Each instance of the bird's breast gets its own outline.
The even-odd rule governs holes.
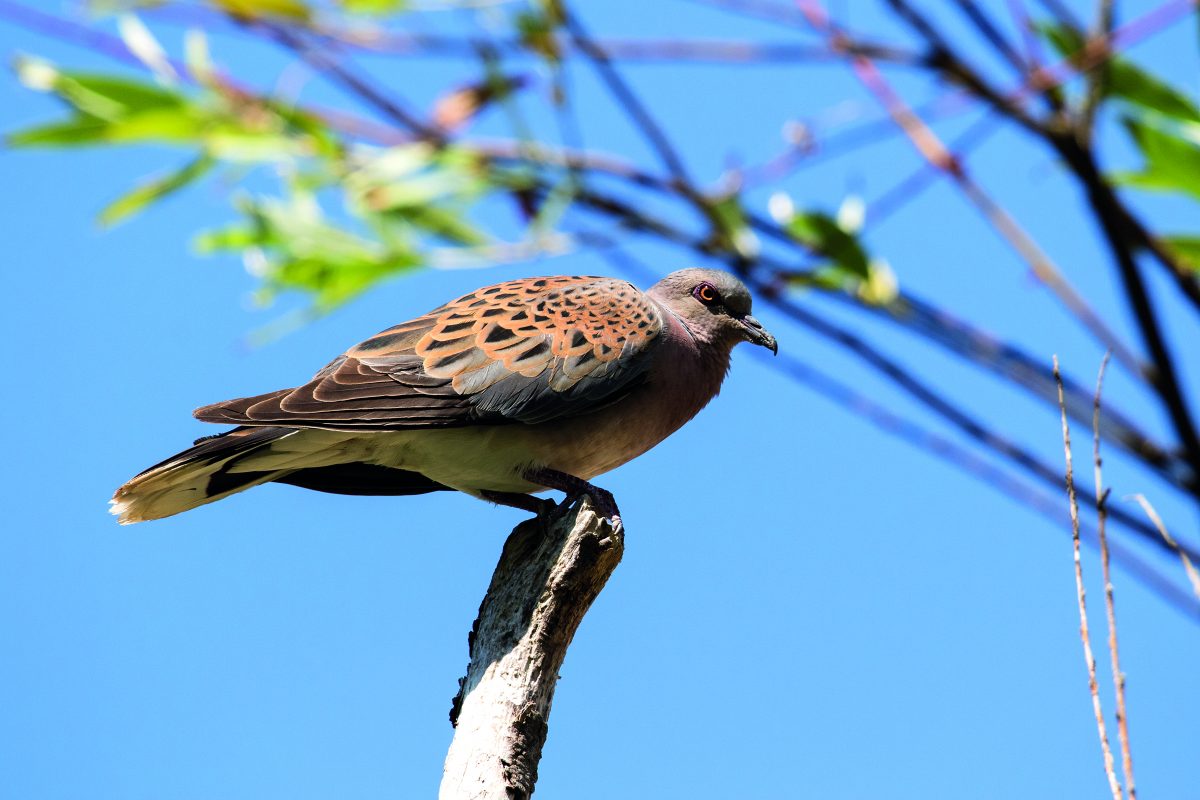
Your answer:
[[[616,468],[651,449],[695,416],[717,393],[728,366],[728,356],[709,363],[698,356],[691,342],[668,339],[658,351],[656,363],[644,382],[620,400],[591,413],[564,417],[538,424],[485,425],[380,434],[373,462],[419,472],[440,483],[472,494],[480,491],[529,492],[541,488],[522,477],[531,468],[546,467],[587,480]]]
[[[588,480],[613,469],[644,453],[665,439],[689,421],[717,394],[728,367],[728,358],[707,363],[697,355],[690,342],[676,342],[666,343],[646,381],[618,402],[590,414],[531,427],[526,432],[530,437],[531,451],[536,452],[540,464]]]

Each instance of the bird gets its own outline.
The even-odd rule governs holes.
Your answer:
[[[620,520],[614,496],[589,481],[645,453],[689,421],[716,396],[728,372],[733,346],[746,341],[778,353],[777,341],[751,313],[751,294],[737,276],[718,270],[691,268],[672,272],[645,291],[614,277],[558,276],[511,280],[475,290],[423,315],[380,332],[339,355],[301,386],[204,406],[193,412],[200,421],[236,425],[231,430],[196,440],[193,446],[143,471],[116,490],[109,509],[124,524],[165,518],[269,482],[346,495],[410,495],[454,489],[484,500],[542,514],[589,494],[604,517]],[[548,490],[565,492],[563,505],[535,496]]]

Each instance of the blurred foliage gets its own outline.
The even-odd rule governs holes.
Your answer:
[[[308,295],[316,312],[328,311],[384,280],[436,262],[435,254],[457,249],[481,261],[534,251],[571,209],[581,185],[577,171],[532,158],[494,159],[466,142],[448,143],[493,106],[505,106],[521,141],[540,145],[525,128],[511,96],[533,84],[530,76],[502,71],[492,53],[480,51],[480,80],[443,90],[430,119],[446,141],[375,147],[340,114],[307,110],[227,80],[210,61],[207,40],[196,29],[188,33],[183,65],[171,60],[136,14],[175,5],[167,0],[93,0],[92,11],[118,14],[118,29],[130,52],[146,66],[146,73],[95,74],[65,70],[36,57],[18,57],[14,69],[26,87],[53,95],[67,109],[66,117],[7,135],[9,146],[67,147],[136,144],[166,145],[184,151],[183,160],[139,182],[99,211],[104,225],[118,224],[215,173],[225,185],[244,184],[259,172],[272,176],[280,188],[271,197],[243,190],[231,193],[238,221],[196,238],[199,251],[237,253],[262,284],[257,297],[265,303],[290,290]],[[1113,179],[1133,188],[1181,193],[1200,200],[1200,111],[1191,97],[1120,56],[1104,62],[1103,99],[1120,103],[1123,124],[1144,160],[1140,170],[1114,174]],[[775,195],[770,214],[813,261],[790,278],[793,285],[850,294],[863,302],[885,306],[897,297],[897,279],[885,260],[871,253],[864,239],[862,200],[849,196],[836,215],[817,208],[796,210],[790,197]],[[321,31],[412,11],[405,0],[206,0],[199,5],[240,22]],[[558,2],[540,0],[490,14],[491,25],[503,24],[514,41],[558,75],[566,16]],[[705,248],[753,259],[760,248],[738,191],[695,198],[709,226]],[[478,201],[492,192],[508,195],[522,211],[526,242],[502,242],[475,222]],[[1038,30],[1062,55],[1085,63],[1089,53],[1084,35],[1063,25],[1042,24]],[[1163,239],[1182,262],[1200,270],[1200,235],[1188,232]],[[550,101],[559,106],[565,100],[557,77]]]
[[[146,180],[111,202],[99,214],[100,223],[111,225],[125,220],[224,166],[231,181],[246,181],[249,167],[267,167],[281,185],[281,197],[236,196],[234,206],[244,219],[223,229],[200,234],[196,243],[200,253],[233,252],[242,254],[249,270],[264,282],[258,298],[266,304],[282,291],[295,290],[311,295],[316,311],[328,311],[384,279],[425,264],[431,243],[483,248],[493,239],[467,217],[472,205],[491,188],[480,160],[462,149],[415,144],[384,148],[347,143],[319,117],[264,97],[252,95],[214,79],[209,69],[193,70],[196,86],[190,91],[144,78],[69,72],[42,60],[27,57],[16,60],[16,74],[27,87],[55,95],[71,112],[67,119],[11,133],[6,139],[11,147],[64,147],[106,144],[162,144],[192,150],[192,156],[182,166]],[[333,216],[321,208],[333,198],[341,200]]]

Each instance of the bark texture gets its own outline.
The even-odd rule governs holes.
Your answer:
[[[581,620],[621,559],[624,542],[623,528],[599,516],[587,498],[553,521],[533,519],[519,525],[508,538],[469,638],[470,661],[449,715],[457,730],[447,756],[439,797],[443,800],[523,800],[533,793],[559,668]]]

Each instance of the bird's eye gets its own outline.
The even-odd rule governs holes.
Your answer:
[[[719,292],[710,283],[704,282],[695,287],[693,291],[693,296],[706,306],[710,306],[719,302],[721,298]]]

